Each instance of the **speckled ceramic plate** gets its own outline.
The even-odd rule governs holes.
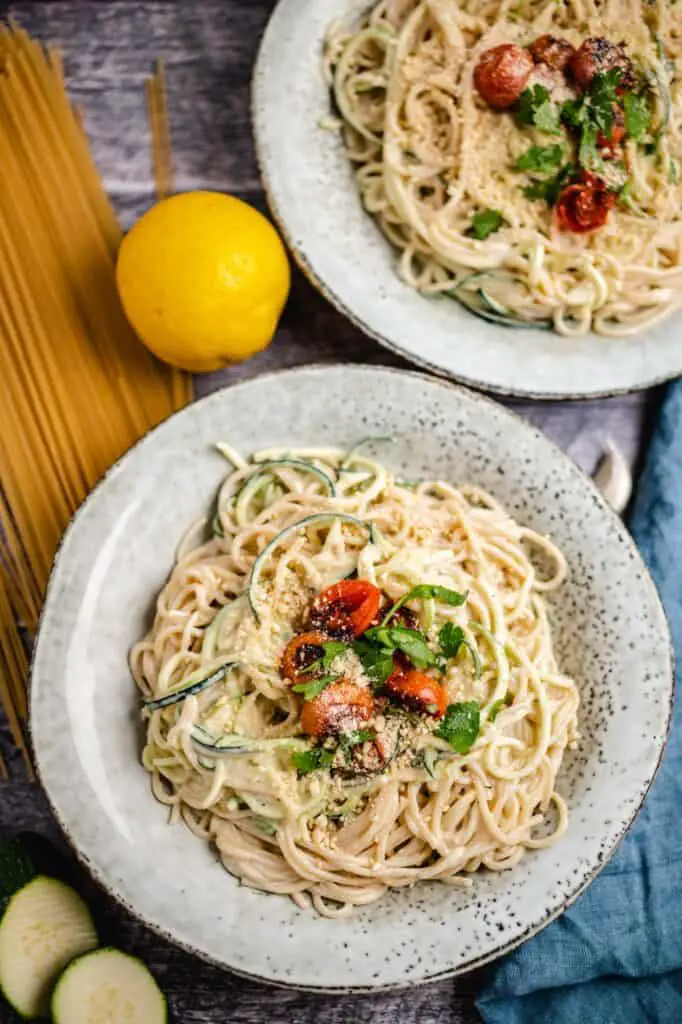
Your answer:
[[[397,278],[394,251],[361,205],[338,134],[320,129],[319,120],[330,113],[329,93],[323,78],[321,63],[324,36],[336,18],[351,21],[367,10],[370,0],[280,0],[265,34],[253,81],[253,115],[258,157],[270,207],[300,267],[325,296],[367,334],[417,364],[480,388],[500,393],[541,398],[582,398],[636,390],[682,374],[682,345],[679,338],[680,316],[675,316],[633,338],[607,338],[591,334],[580,339],[564,338],[551,331],[499,327],[478,319],[452,301],[425,298]]]
[[[636,815],[658,766],[668,726],[672,684],[668,628],[654,587],[624,527],[573,463],[533,428],[489,400],[420,374],[352,366],[306,368],[263,377],[214,394],[171,418],[132,449],[88,498],[66,535],[56,560],[37,643],[31,686],[31,722],[39,772],[61,826],[101,884],[145,922],[200,955],[262,980],[314,989],[359,990],[412,984],[459,972],[488,961],[539,930],[566,907],[599,870]],[[558,783],[572,814],[568,835],[554,848],[529,853],[512,872],[477,875],[470,893],[431,883],[396,892],[344,920],[324,920],[297,909],[288,899],[244,889],[219,866],[209,847],[181,826],[170,827],[139,762],[141,743],[138,697],[127,668],[127,651],[148,627],[155,597],[172,565],[176,545],[190,523],[209,511],[226,465],[212,445],[224,439],[245,452],[278,444],[350,444],[362,436],[391,433],[397,439],[386,451],[385,463],[408,478],[423,476],[477,482],[501,500],[521,522],[553,537],[567,555],[571,577],[550,605],[562,667],[577,678],[582,697],[580,750],[567,756]]]

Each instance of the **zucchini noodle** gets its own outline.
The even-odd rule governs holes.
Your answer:
[[[567,808],[555,786],[565,749],[577,743],[578,690],[557,666],[544,596],[563,582],[565,559],[551,541],[519,525],[495,499],[472,485],[454,486],[444,481],[402,482],[368,454],[365,442],[348,455],[339,449],[268,450],[245,460],[224,445],[219,449],[234,464],[205,527],[213,535],[193,548],[187,540],[157,602],[153,629],[131,652],[131,670],[143,697],[147,736],[142,758],[156,798],[170,808],[171,821],[183,820],[196,835],[215,844],[226,868],[252,888],[291,896],[298,905],[332,917],[378,899],[388,890],[431,879],[466,888],[479,868],[497,871],[513,867],[527,851],[556,842],[567,828]],[[394,735],[393,755],[381,767],[365,770],[336,761],[302,774],[294,759],[320,747],[301,728],[302,698],[279,672],[284,647],[305,625],[311,600],[321,589],[357,573],[395,602],[416,585],[454,589],[466,598],[458,607],[434,595],[407,604],[426,642],[436,651],[442,626],[460,627],[466,640],[436,675],[450,703],[477,706],[480,722],[466,753],[457,753],[431,716],[394,707],[379,697],[372,728]]]
[[[682,158],[682,5],[665,0],[381,0],[358,26],[333,25],[326,42],[325,70],[340,117],[340,128],[363,204],[398,253],[398,271],[403,280],[427,296],[447,295],[489,322],[515,327],[550,327],[563,336],[578,336],[590,331],[609,336],[632,335],[658,322],[682,304],[682,235],[680,162]],[[517,125],[512,113],[495,111],[482,100],[473,85],[473,73],[483,51],[506,42],[525,46],[547,32],[578,46],[588,36],[601,36],[623,44],[648,86],[652,120],[647,146],[629,139],[624,147],[630,194],[617,205],[602,228],[585,236],[559,231],[548,203],[527,198],[521,189],[530,179],[513,165],[530,145],[562,144],[569,151],[565,126],[557,136]],[[501,213],[502,227],[481,241],[471,236],[472,217],[485,209]]]

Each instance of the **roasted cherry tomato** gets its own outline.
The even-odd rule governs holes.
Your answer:
[[[626,134],[625,117],[623,110],[618,103],[613,103],[613,120],[609,136],[599,132],[597,136],[597,145],[600,147],[601,155],[607,159],[612,159],[616,157],[619,152],[618,148],[624,139]]]
[[[555,70],[564,72],[575,53],[573,45],[566,40],[555,37],[548,33],[539,37],[530,45],[529,50],[534,61],[539,64],[543,64]]]
[[[608,190],[605,183],[597,176],[589,172],[582,172],[580,181],[569,185],[559,194],[555,208],[557,223],[561,230],[583,233],[593,231],[603,226],[607,219],[610,209],[615,205],[616,195]]]
[[[612,42],[604,37],[592,37],[585,40],[570,60],[569,69],[576,84],[583,89],[588,87],[597,73],[603,73],[618,67],[621,71],[621,77],[616,92],[621,93],[633,88],[636,83],[632,62],[627,55],[623,46]]]
[[[474,85],[484,100],[491,106],[497,109],[506,109],[516,102],[525,88],[533,66],[533,60],[526,50],[515,44],[502,44],[485,51],[480,58],[473,75]]]
[[[333,636],[347,638],[359,636],[372,625],[380,608],[382,597],[381,590],[366,580],[356,579],[344,580],[329,587],[319,593],[312,603],[310,621],[313,628],[323,630]]]
[[[374,711],[374,701],[369,689],[347,680],[328,685],[315,699],[303,703],[301,715],[301,727],[305,733],[318,737],[338,734],[357,729],[370,720]]]
[[[402,671],[398,670],[391,675],[387,681],[386,686],[391,696],[407,706],[419,712],[426,713],[438,718],[442,717],[447,707],[447,697],[444,689],[438,682],[427,675],[416,670]]]
[[[323,653],[322,646],[330,638],[320,631],[310,631],[295,636],[287,645],[282,655],[280,666],[281,674],[290,681],[298,683],[306,681],[313,677],[306,673],[307,666],[321,657]]]

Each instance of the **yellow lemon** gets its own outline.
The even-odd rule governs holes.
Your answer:
[[[142,216],[125,237],[119,251],[116,274],[120,296],[129,321],[145,344],[161,359],[177,367],[195,372],[215,371],[229,363],[244,360],[266,347],[271,342],[290,288],[290,267],[283,244],[271,223],[256,210],[233,196],[204,191],[181,194],[162,201]]]

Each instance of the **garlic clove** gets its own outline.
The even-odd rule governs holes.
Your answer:
[[[631,470],[622,452],[612,440],[607,440],[606,449],[593,476],[594,482],[613,509],[620,514],[625,510],[631,496],[633,483]]]

